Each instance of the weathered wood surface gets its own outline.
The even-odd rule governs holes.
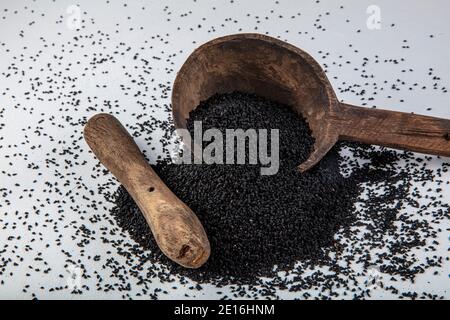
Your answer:
[[[206,262],[210,254],[210,245],[202,225],[195,214],[179,199],[168,188],[153,170],[144,157],[135,142],[118,120],[114,116],[107,114],[97,114],[89,120],[84,129],[84,137],[91,149],[104,166],[122,183],[143,213],[160,248],[165,255],[182,266],[190,268],[197,268]]]
[[[316,141],[310,157],[298,167],[301,171],[305,171],[317,164],[339,139],[345,139],[438,155],[450,156],[450,120],[389,111],[350,106],[339,102],[332,87],[320,65],[308,54],[302,50],[287,43],[271,37],[259,34],[236,34],[215,39],[201,46],[190,55],[180,70],[174,83],[172,95],[172,111],[176,127],[185,128],[189,112],[196,108],[200,102],[217,93],[240,91],[252,93],[292,106],[295,111],[306,119]]]

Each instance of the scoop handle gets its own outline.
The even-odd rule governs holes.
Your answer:
[[[159,247],[166,256],[177,263],[188,268],[198,268],[207,261],[210,253],[210,245],[203,227],[196,215],[169,189],[153,170],[146,160],[131,136],[116,118],[109,114],[97,114],[88,121],[84,130],[84,137],[91,149],[104,166],[121,182],[140,209],[149,225]]]
[[[344,139],[394,148],[407,150],[429,154],[444,156],[450,156],[450,120],[446,119],[401,112],[369,108],[358,107],[342,103],[339,115],[333,120],[338,122],[334,124],[338,129],[339,139]]]

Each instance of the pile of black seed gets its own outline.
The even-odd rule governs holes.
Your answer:
[[[225,129],[278,129],[279,133],[279,172],[274,175],[261,175],[260,165],[216,164],[174,164],[164,162],[157,165],[156,170],[167,186],[196,213],[203,224],[210,241],[212,250],[210,260],[198,270],[188,270],[178,267],[161,254],[141,213],[126,191],[121,187],[115,195],[115,206],[112,212],[119,225],[128,232],[135,241],[151,252],[150,259],[168,264],[175,271],[201,282],[217,279],[222,283],[234,282],[251,283],[260,277],[272,277],[281,270],[290,270],[297,261],[307,259],[319,263],[327,258],[323,249],[335,245],[334,236],[339,229],[349,225],[354,219],[354,203],[359,193],[357,178],[350,177],[344,178],[339,171],[338,152],[334,149],[313,169],[301,175],[296,167],[309,156],[314,141],[306,122],[286,106],[252,95],[240,92],[215,96],[204,102],[189,115],[188,128],[193,136],[193,122],[201,120],[203,129],[216,128],[225,133]]]

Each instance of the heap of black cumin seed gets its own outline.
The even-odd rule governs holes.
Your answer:
[[[279,129],[279,151],[280,167],[276,175],[261,175],[260,165],[208,165],[160,163],[156,168],[157,172],[170,189],[196,213],[203,224],[211,243],[212,252],[209,261],[199,270],[186,270],[178,267],[161,254],[143,217],[136,205],[123,188],[117,192],[113,214],[121,227],[128,231],[133,239],[151,252],[151,259],[170,265],[173,271],[202,282],[218,279],[223,283],[253,283],[260,277],[272,277],[282,270],[290,270],[297,261],[307,259],[318,262],[326,259],[324,248],[335,245],[334,234],[354,220],[354,203],[358,195],[358,178],[344,178],[339,171],[337,150],[333,149],[314,170],[301,174],[296,167],[309,156],[313,142],[307,123],[286,106],[250,94],[235,93],[215,96],[205,102],[190,115],[188,127],[192,134],[194,121],[202,121],[203,129],[216,128],[225,133],[225,129]]]
[[[165,257],[156,246],[149,229],[137,207],[121,186],[115,193],[105,192],[106,198],[115,203],[112,213],[114,220],[111,232],[115,233],[117,225],[134,240],[135,244],[103,237],[103,241],[112,243],[118,254],[126,259],[126,265],[120,267],[113,259],[105,266],[121,272],[127,268],[131,277],[139,280],[143,293],[155,299],[168,291],[152,287],[153,282],[171,284],[173,289],[187,285],[193,295],[186,293],[186,297],[195,296],[205,283],[215,286],[217,295],[223,298],[313,298],[368,298],[374,293],[385,297],[438,299],[444,296],[425,291],[419,292],[405,291],[408,282],[415,282],[422,273],[438,276],[445,259],[436,251],[439,247],[438,236],[442,231],[438,226],[449,219],[449,205],[442,196],[449,183],[440,178],[449,170],[449,164],[429,156],[352,143],[341,143],[327,155],[318,167],[302,176],[294,169],[306,157],[313,142],[305,123],[285,107],[251,95],[236,93],[211,98],[190,114],[189,129],[195,120],[203,119],[203,128],[280,128],[280,170],[276,176],[260,176],[259,166],[241,165],[172,165],[166,162],[159,163],[155,168],[170,188],[197,213],[206,229],[213,248],[211,259],[201,269],[193,270],[180,268]],[[164,153],[168,155],[171,125],[151,118],[139,124],[140,132],[151,136],[155,129],[162,126],[167,132],[162,139]],[[433,169],[433,163],[440,165]]]

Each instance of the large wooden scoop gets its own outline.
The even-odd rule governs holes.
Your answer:
[[[91,118],[86,125],[84,131],[84,137],[91,149],[104,166],[120,181],[135,201],[145,217],[158,245],[164,254],[172,260],[185,267],[192,268],[197,268],[206,262],[210,254],[210,245],[203,227],[195,214],[179,199],[174,195],[155,173],[142,154],[132,138],[121,124],[114,116],[107,114],[98,114]]]
[[[238,34],[215,39],[201,46],[191,54],[177,75],[172,92],[172,107],[175,124],[178,128],[186,128],[186,121],[190,112],[198,106],[200,102],[217,93],[240,91],[252,93],[292,106],[297,113],[305,118],[309,124],[315,141],[314,149],[307,160],[299,166],[300,171],[305,171],[317,164],[339,139],[344,139],[437,155],[450,156],[450,120],[399,112],[358,107],[339,102],[332,87],[320,66],[310,55],[296,47],[271,37],[258,34]]]

